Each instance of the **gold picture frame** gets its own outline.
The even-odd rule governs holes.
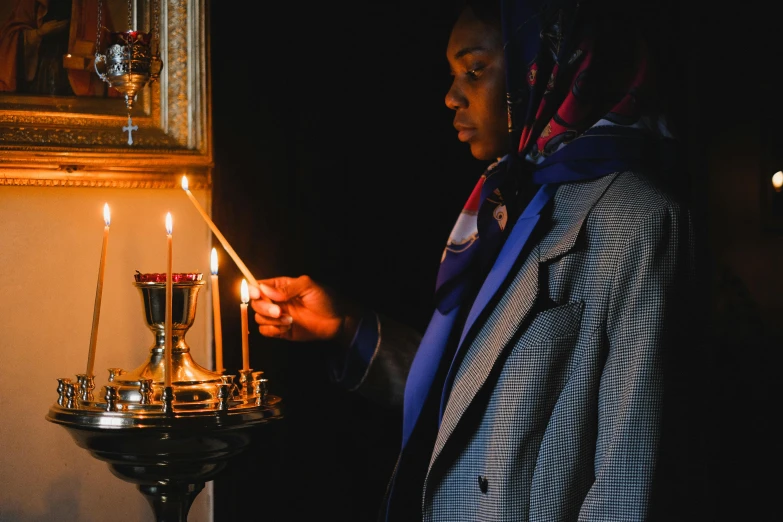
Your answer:
[[[129,123],[124,98],[103,96],[53,96],[0,91],[0,185],[77,186],[130,188],[179,188],[182,174],[187,175],[191,189],[211,187],[212,158],[210,86],[209,81],[206,0],[159,0],[159,37],[162,68],[158,79],[145,87],[134,103],[131,115],[138,128],[133,134],[133,143],[129,145],[128,132],[121,129]],[[127,15],[127,21],[140,20],[138,27],[151,27],[151,0],[131,0],[132,9]],[[96,0],[72,0],[73,9],[72,24],[80,9],[97,4]],[[84,53],[84,69],[93,68],[92,53]],[[115,19],[125,20],[126,0],[121,0],[122,12]],[[99,15],[85,12],[97,21]],[[108,5],[110,0],[101,0],[101,5]],[[87,47],[94,50],[94,42]]]

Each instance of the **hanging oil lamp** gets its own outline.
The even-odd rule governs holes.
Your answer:
[[[123,132],[128,132],[128,146],[133,144],[132,132],[139,129],[137,125],[133,125],[131,111],[138,92],[158,79],[162,64],[159,53],[159,6],[157,0],[152,0],[152,32],[144,32],[133,29],[132,10],[132,0],[128,0],[127,11],[128,30],[123,32],[111,32],[109,44],[105,54],[101,54],[102,12],[102,0],[98,0],[98,31],[96,39],[96,53],[94,63],[95,70],[100,79],[119,92],[123,93],[128,114],[128,124],[122,127]]]

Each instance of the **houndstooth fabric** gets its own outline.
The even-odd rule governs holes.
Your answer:
[[[610,522],[648,520],[654,475],[659,456],[664,376],[663,354],[670,346],[674,306],[681,303],[676,295],[692,267],[692,250],[689,215],[641,174],[626,172],[591,181],[562,184],[554,198],[551,218],[543,238],[526,259],[520,259],[499,292],[465,338],[463,361],[456,375],[433,450],[422,496],[422,521],[605,521]],[[409,353],[412,344],[392,346],[382,321],[380,352]],[[380,378],[394,382],[380,365],[369,370],[365,386]]]

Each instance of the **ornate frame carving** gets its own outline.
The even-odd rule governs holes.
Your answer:
[[[133,124],[139,126],[133,137],[134,145],[128,145],[128,135],[120,129],[127,124],[127,112],[122,98],[100,99],[74,97],[46,97],[0,93],[0,185],[73,186],[132,188],[179,188],[181,176],[187,173],[191,189],[211,187],[212,157],[210,86],[208,64],[209,53],[206,26],[206,0],[160,0],[160,51],[163,64],[159,80],[144,88],[132,110]],[[140,3],[148,4],[148,0],[134,0],[134,16],[149,9],[139,9]]]

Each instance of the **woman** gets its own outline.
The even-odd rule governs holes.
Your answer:
[[[345,299],[306,276],[264,279],[250,297],[262,335],[300,341],[333,340],[336,347],[333,375],[337,383],[381,402],[403,405],[402,447],[381,512],[382,520],[645,520],[653,518],[666,496],[658,487],[668,441],[670,355],[681,336],[678,307],[684,305],[690,271],[691,246],[688,215],[654,180],[665,167],[662,150],[670,137],[652,97],[652,70],[647,49],[632,26],[618,25],[615,8],[588,1],[467,3],[453,27],[446,51],[454,79],[444,101],[454,112],[454,126],[475,157],[491,163],[473,189],[444,249],[435,289],[435,310],[424,335]]]

